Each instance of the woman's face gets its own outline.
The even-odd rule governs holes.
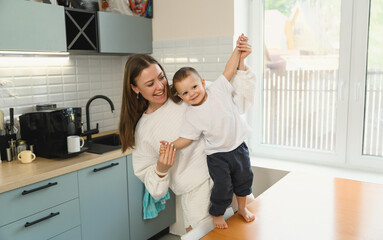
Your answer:
[[[150,66],[143,70],[139,76],[135,80],[136,86],[131,84],[133,91],[137,94],[141,94],[145,99],[149,101],[149,105],[153,107],[160,107],[166,102],[167,98],[167,81],[163,72],[160,67],[156,64],[151,64]]]

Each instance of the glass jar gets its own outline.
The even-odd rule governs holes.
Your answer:
[[[18,140],[17,145],[17,154],[18,154],[23,151],[27,150],[27,145],[25,140]]]

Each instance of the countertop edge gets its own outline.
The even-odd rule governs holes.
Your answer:
[[[119,149],[112,152],[99,155],[85,152],[74,158],[59,160],[55,159],[37,158],[34,162],[27,164],[23,164],[16,160],[11,162],[2,162],[0,165],[0,193],[6,192],[38,182],[76,171],[115,159],[126,156],[132,153],[132,150],[128,150],[123,153]]]

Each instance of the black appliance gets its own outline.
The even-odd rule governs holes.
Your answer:
[[[36,156],[50,158],[67,156],[67,136],[74,135],[81,135],[82,131],[81,112],[81,108],[59,108],[57,109],[45,110],[41,111],[31,112],[23,114],[19,117],[21,138],[27,141],[28,145],[34,145],[34,151]]]

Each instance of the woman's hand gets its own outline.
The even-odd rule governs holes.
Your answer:
[[[167,173],[169,169],[173,166],[174,162],[175,154],[176,152],[173,145],[165,141],[161,141],[160,152],[159,157],[157,163],[156,170],[161,173]],[[159,176],[161,177],[165,176],[163,175],[164,176]]]
[[[245,67],[244,60],[247,56],[251,54],[252,50],[252,48],[250,44],[248,42],[248,37],[247,37],[243,34],[241,34],[238,39],[237,42],[237,47],[240,51],[240,62],[238,68],[238,70],[245,70]]]

